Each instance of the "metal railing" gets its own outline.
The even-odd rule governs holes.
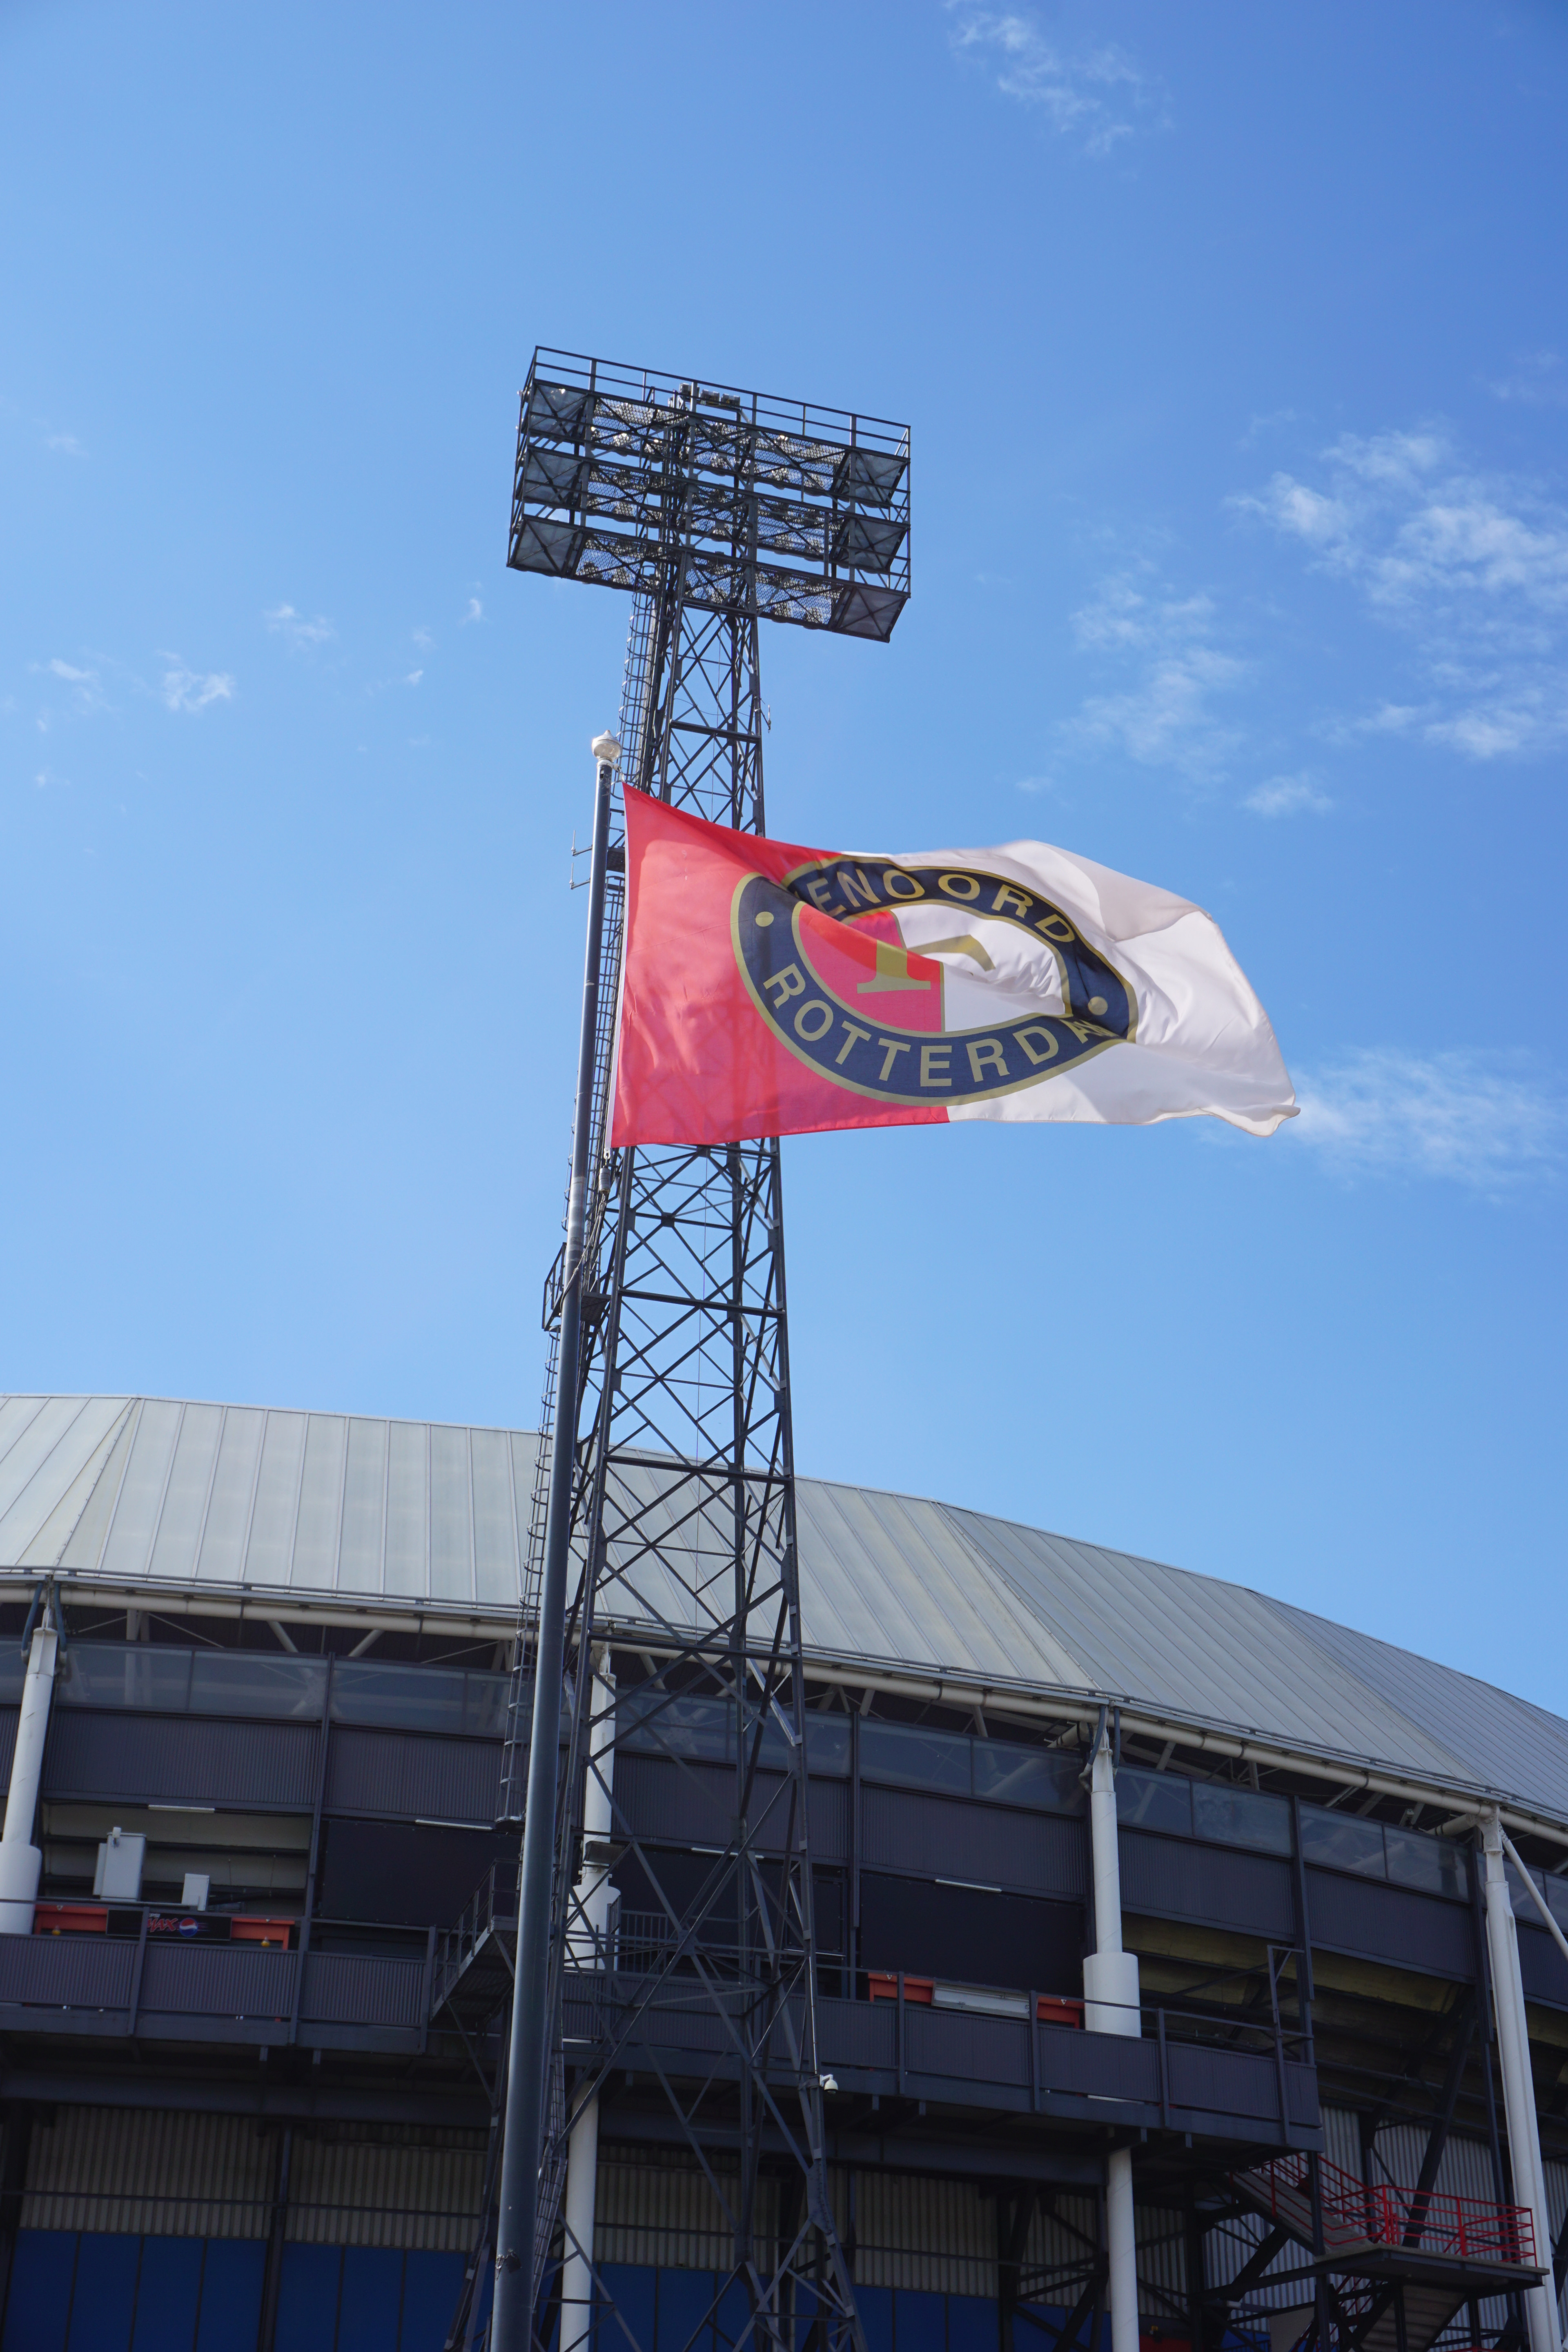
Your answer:
[[[1367,2183],[1321,2158],[1318,2160],[1324,2246],[1331,2253],[1355,2242],[1394,2247],[1465,2262],[1533,2266],[1536,2259],[1531,2209],[1464,2197],[1437,2189],[1420,2191],[1389,2183]],[[1308,2158],[1292,2152],[1247,2171],[1247,2192],[1297,2234],[1310,2233],[1310,2186]]]
[[[687,1952],[721,1974],[738,1959],[741,1948],[731,1923],[712,1916],[695,1928],[678,1927],[663,1912],[628,1912],[617,1906],[612,1910],[603,1939],[603,1958],[583,1955],[577,1966],[606,1966],[614,1972],[639,1975],[656,1972]],[[843,1968],[843,1954],[818,1948],[818,1966],[833,1971]],[[584,1948],[589,1944],[589,1930],[580,1931]],[[754,1952],[747,1961],[748,1969],[754,1965]]]
[[[513,1937],[516,1931],[517,1869],[516,1864],[493,1864],[453,1927],[437,1931],[431,1986],[431,2012],[437,2011],[481,1945],[498,1930]]]
[[[868,2000],[903,2000],[923,2006],[1024,2019],[1033,2013],[1038,2022],[1079,2028],[1092,2024],[1088,2011],[1115,2011],[1128,2018],[1127,2038],[1132,2038],[1131,2018],[1136,2015],[1139,2038],[1310,2063],[1310,2040],[1304,2030],[1286,2025],[1275,2001],[1268,2014],[1248,2015],[1216,2003],[1202,2007],[1188,2007],[1180,2000],[1124,2005],[1102,2000],[1090,2001],[1083,1992],[1003,1988],[902,1971],[868,1969],[859,1974]],[[1233,1976],[1256,1975],[1258,1971],[1234,1971]]]
[[[30,1936],[0,1938],[0,2001],[14,2031],[26,2016],[49,2019],[48,2030],[147,2032],[176,2037],[186,2018],[222,2019],[236,2029],[228,2039],[292,2044],[319,2028],[342,2031],[398,2029],[424,2042],[437,1931],[256,1916],[235,1921],[156,1908],[84,1904],[60,1907],[79,1916],[77,1923]],[[237,1937],[181,1933],[185,1928],[233,1927],[250,1931]],[[337,1937],[313,1948],[310,1931],[336,1927]],[[376,1949],[395,1937],[398,1950]]]

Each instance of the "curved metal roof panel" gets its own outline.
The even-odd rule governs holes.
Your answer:
[[[1353,1759],[1406,1776],[1514,1796],[1528,1807],[1568,1821],[1568,1723],[1473,1678],[1241,1586],[920,1498],[803,1478],[797,1485],[803,1612],[808,1647],[823,1657],[980,1685],[1100,1698],[1296,1749]],[[0,1575],[58,1570],[85,1583],[250,1596],[260,1612],[267,1598],[463,1611],[505,1619],[517,1605],[537,1453],[533,1433],[139,1397],[0,1396]],[[679,1579],[648,1558],[642,1580],[662,1580],[656,1605],[674,1612]]]

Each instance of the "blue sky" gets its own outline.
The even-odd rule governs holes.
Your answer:
[[[1038,835],[1184,893],[1214,911],[1269,1010],[1307,1110],[1268,1144],[1199,1121],[1149,1129],[964,1128],[803,1139],[785,1145],[797,1450],[804,1471],[934,1494],[1258,1585],[1561,1706],[1564,1056],[1560,1028],[1568,652],[1567,18],[1531,0],[1068,5],[507,7],[7,5],[0,13],[0,434],[8,558],[0,572],[0,856],[5,1058],[0,1386],[130,1391],[529,1424],[542,1367],[537,1290],[559,1236],[583,906],[564,887],[592,788],[586,741],[616,710],[626,601],[503,569],[516,394],[537,341],[910,420],[915,596],[889,649],[773,629],[763,644],[772,829],[810,844],[900,849]]]

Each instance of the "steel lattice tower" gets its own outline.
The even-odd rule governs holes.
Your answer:
[[[623,907],[624,854],[617,793],[605,873],[587,1192],[580,1272],[557,1260],[544,1298],[552,1345],[542,1430],[570,1417],[573,1562],[564,1651],[568,1736],[558,1803],[547,1990],[554,2047],[543,2096],[533,2308],[553,2234],[573,2124],[622,2071],[658,2082],[666,2132],[695,2158],[721,2209],[731,2251],[715,2298],[722,2333],[795,2352],[798,2322],[814,2312],[824,2341],[859,2340],[853,2287],[829,2199],[815,2025],[818,1967],[795,1531],[780,1160],[776,1139],[710,1149],[605,1150]],[[634,592],[620,723],[623,779],[737,830],[764,831],[759,621],[764,617],[886,640],[909,594],[909,437],[903,427],[539,351],[522,394],[510,563]],[[729,1767],[700,1868],[634,1834],[624,1804],[627,1775],[655,1759],[689,1775],[695,1754]],[[501,1817],[521,1820],[545,1533],[549,1446],[542,1441]],[[576,1281],[583,1334],[575,1394],[555,1393],[563,1284]],[[644,2020],[658,2009],[659,2043],[690,2047],[691,2071],[673,2079],[645,2050]],[[609,2302],[567,2218],[563,2258],[597,2309]],[[586,2327],[563,2314],[566,2352]]]

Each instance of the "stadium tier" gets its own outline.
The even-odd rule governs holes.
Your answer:
[[[1317,2326],[1348,2352],[1560,2342],[1558,2242],[1568,2200],[1568,1723],[1465,1675],[1247,1589],[933,1501],[803,1479],[797,1486],[820,2053],[834,2207],[869,2352],[1076,2352],[1109,2342],[1105,2201],[1112,2158],[1131,2151],[1141,2337],[1191,2352],[1288,2352]],[[517,1832],[496,1828],[537,1446],[531,1434],[132,1397],[0,1400],[0,1752],[12,1774],[0,1859],[0,2346],[169,2343],[438,2352],[473,2272],[468,2331],[481,2327],[516,1901]],[[732,1726],[696,1668],[674,1699],[648,1649],[700,1562],[671,1528],[647,1613],[595,1628],[618,1727],[612,1820],[579,1824],[578,1863],[607,1896],[562,1978],[567,2096],[615,2027],[589,2198],[595,2266],[639,2352],[725,2352],[756,2320],[703,2285],[730,2268],[721,2131],[705,2167],[668,2126],[670,2085],[723,2109],[726,2049],[680,1985],[726,1972],[725,1915],[702,1891],[737,1799]],[[789,2171],[764,2171],[752,2228],[761,2241],[796,2230]],[[760,1809],[792,1734],[782,1713],[751,1763]],[[578,2352],[546,2294],[543,2340]]]

